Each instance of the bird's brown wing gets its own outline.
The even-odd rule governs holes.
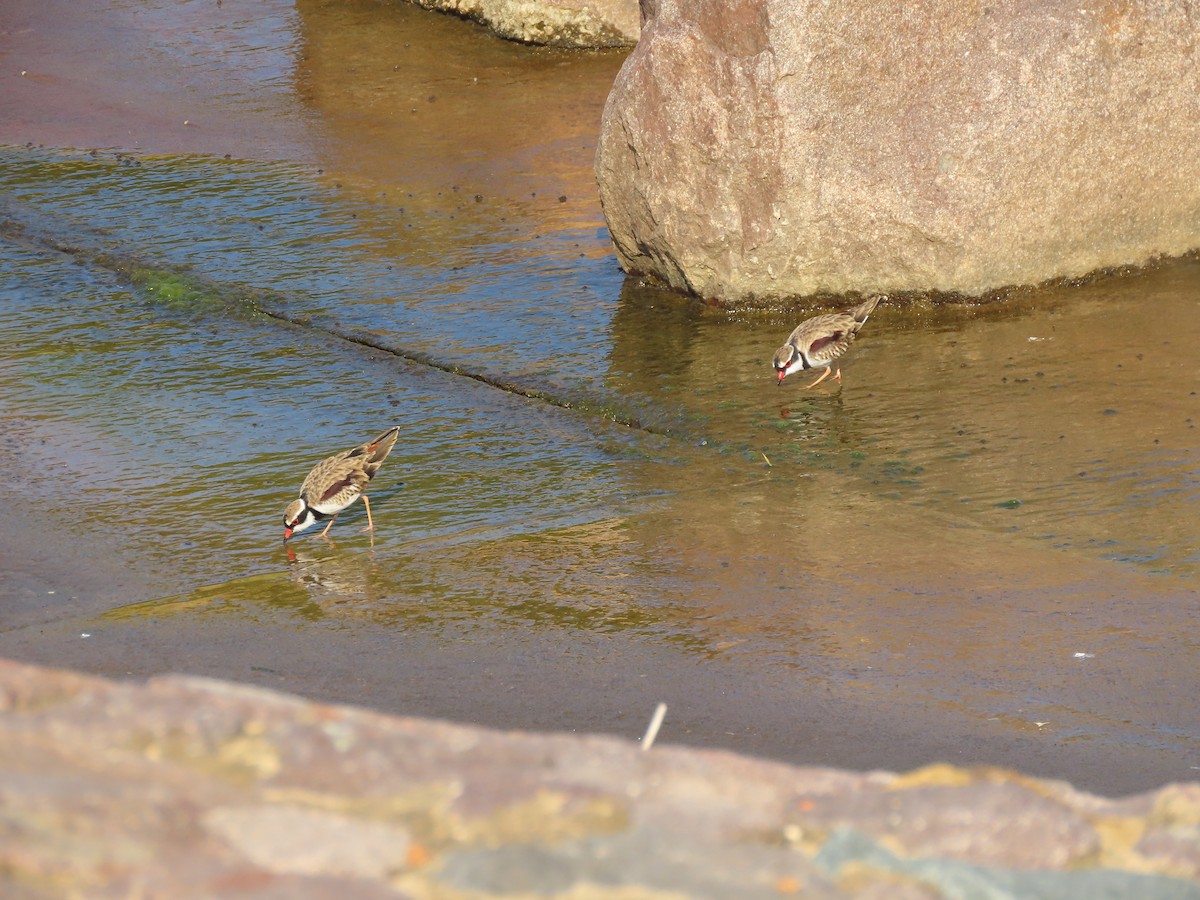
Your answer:
[[[809,327],[801,337],[804,342],[796,344],[811,362],[826,363],[838,358],[846,352],[859,326],[858,322],[850,316],[843,313],[833,313],[815,318],[808,323]]]
[[[829,358],[836,358],[844,353],[853,337],[853,332],[839,331],[814,339],[809,348],[809,356],[822,359]]]
[[[335,506],[343,507],[354,501],[362,492],[385,460],[395,443],[398,435],[399,427],[393,427],[372,440],[330,457],[318,464],[308,475],[301,487],[301,497],[311,506],[327,511]]]
[[[364,468],[362,458],[352,458],[347,452],[326,459],[312,470],[302,485],[301,496],[307,504],[323,512],[327,512],[334,507],[343,507],[353,501],[362,491],[370,479]]]
[[[362,492],[370,479],[366,472],[359,468],[347,470],[340,478],[324,486],[317,503],[323,504],[346,501]]]

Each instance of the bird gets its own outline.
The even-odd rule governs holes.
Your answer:
[[[858,305],[841,312],[822,314],[803,321],[791,333],[786,343],[775,352],[773,362],[778,378],[777,384],[781,385],[786,376],[801,370],[824,367],[825,371],[805,388],[815,387],[830,374],[831,364],[845,353],[870,314],[879,302],[886,299],[886,295],[877,295]],[[840,366],[834,373],[834,379],[841,383]]]
[[[361,496],[367,510],[368,520],[367,532],[374,529],[368,498],[363,492],[393,448],[398,436],[399,427],[392,427],[371,440],[346,451],[330,456],[315,466],[302,483],[299,498],[289,504],[284,513],[284,540],[326,518],[330,519],[321,535],[327,534],[338,514]]]

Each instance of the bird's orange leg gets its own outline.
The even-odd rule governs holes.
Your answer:
[[[373,521],[371,515],[369,501],[368,497],[363,493],[362,499],[366,507],[368,518],[368,527],[362,530],[366,531],[373,531]]]
[[[830,370],[827,366],[823,372],[823,374],[810,384],[806,386],[806,389],[814,387],[830,375]]]
[[[336,519],[338,514],[335,514],[330,520],[325,529],[321,532],[321,536],[325,537]]]
[[[841,371],[840,373],[840,367],[834,372],[834,378],[840,385],[842,381]]]

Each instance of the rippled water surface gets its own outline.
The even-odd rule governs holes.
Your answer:
[[[512,727],[639,733],[658,699],[671,704],[663,739],[722,746],[799,762],[901,768],[941,759],[1009,765],[1115,793],[1195,776],[1200,760],[1196,665],[1200,559],[1200,264],[1180,260],[1136,276],[1038,291],[985,308],[878,307],[843,366],[844,383],[774,382],[769,356],[808,309],[728,314],[625,278],[615,265],[590,165],[602,103],[622,57],[530,49],[495,40],[473,25],[398,3],[139,3],[93,0],[62,16],[63,3],[16,4],[0,52],[27,73],[0,101],[0,507],[0,570],[11,576],[0,653],[124,676],[172,669],[213,674],[376,707]],[[393,424],[402,437],[373,487],[374,536],[359,505],[341,515],[330,536],[280,542],[282,510],[312,464]]]

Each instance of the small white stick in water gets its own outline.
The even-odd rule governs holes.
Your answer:
[[[650,750],[656,738],[665,716],[667,709],[667,705],[661,701],[657,706],[645,733],[642,740],[642,748],[644,752]]]

